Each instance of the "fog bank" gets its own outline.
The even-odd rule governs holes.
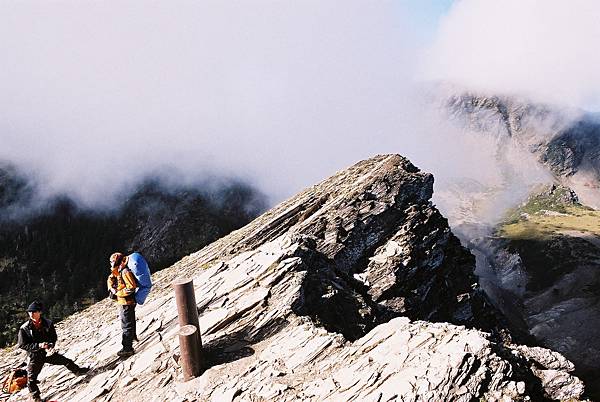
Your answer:
[[[407,3],[388,1],[374,3],[355,0],[286,2],[273,0],[245,1],[144,1],[104,2],[70,1],[41,2],[32,1],[0,2],[0,52],[3,68],[0,78],[0,157],[34,173],[47,196],[67,193],[85,206],[109,206],[129,184],[155,174],[178,183],[204,185],[233,177],[244,180],[270,196],[271,203],[279,201],[357,161],[379,153],[401,153],[422,169],[433,172],[438,183],[462,175],[488,183],[502,183],[505,179],[497,157],[497,142],[448,124],[423,99],[423,78],[464,79],[474,84],[487,80],[468,65],[453,63],[448,56],[452,50],[472,51],[455,27],[473,15],[485,17],[486,8],[470,1],[458,2],[443,21],[432,48]],[[441,78],[432,73],[448,69],[448,75]]]
[[[600,110],[600,53],[596,52],[600,37],[600,2],[592,0],[575,0],[571,1],[551,0],[540,1],[532,0],[457,0],[446,16],[441,19],[436,38],[423,62],[422,77],[435,80],[448,81],[476,90],[492,93],[525,95],[537,101],[578,107],[590,110]]]

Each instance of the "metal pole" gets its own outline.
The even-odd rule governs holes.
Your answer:
[[[188,353],[193,353],[190,355],[197,363],[198,367],[202,367],[202,343],[201,339],[198,314],[194,288],[192,279],[186,278],[179,278],[171,282],[175,292],[175,296],[178,312],[178,320],[181,330],[190,325],[196,329],[192,335],[186,337],[186,346]],[[184,344],[180,335],[181,358],[185,361],[184,357]],[[189,344],[195,338],[196,347],[190,348]]]
[[[198,335],[198,328],[193,325],[186,325],[181,327],[178,333],[180,346],[180,358],[183,371],[184,381],[188,381],[200,375],[201,369],[201,362],[199,358],[200,354],[199,345],[197,341]]]

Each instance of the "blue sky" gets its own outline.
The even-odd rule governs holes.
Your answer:
[[[404,10],[408,11],[414,25],[411,29],[426,43],[433,40],[440,18],[448,13],[454,2],[454,0],[403,0],[398,3]]]

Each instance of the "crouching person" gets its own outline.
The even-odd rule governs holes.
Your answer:
[[[49,320],[42,317],[42,307],[41,303],[34,301],[27,309],[30,319],[20,327],[18,335],[18,346],[22,349],[28,352],[29,361],[27,367],[28,383],[27,383],[30,394],[33,401],[42,401],[37,378],[45,363],[64,366],[76,375],[82,375],[88,372],[90,369],[80,367],[70,359],[58,353],[52,353],[55,344],[57,340],[57,335],[53,323]]]
[[[135,309],[136,305],[135,296],[137,285],[136,279],[132,272],[127,268],[127,257],[120,253],[115,253],[110,256],[111,273],[108,278],[107,285],[111,298],[115,299],[118,305],[122,331],[122,348],[116,355],[123,357],[134,355],[133,342],[136,337],[136,324]]]

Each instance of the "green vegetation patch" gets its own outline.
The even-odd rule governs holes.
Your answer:
[[[545,213],[544,212],[533,214],[523,215],[518,219],[511,219],[500,226],[498,233],[501,237],[512,239],[542,239],[547,238],[557,233],[572,231],[582,232],[600,236],[600,211],[593,210],[583,205],[565,207],[563,212],[559,214]]]
[[[509,252],[518,254],[529,278],[525,289],[533,292],[544,291],[578,267],[596,264],[600,256],[600,212],[579,203],[576,196],[571,190],[557,186],[553,186],[530,197],[527,202],[508,212],[506,220],[497,227],[496,234],[503,240],[507,241],[504,246]]]
[[[534,194],[524,203],[508,212],[504,221],[498,228],[497,234],[502,237],[513,240],[522,239],[547,239],[555,234],[573,231],[600,236],[600,212],[579,203],[576,195],[567,187],[552,185]]]

